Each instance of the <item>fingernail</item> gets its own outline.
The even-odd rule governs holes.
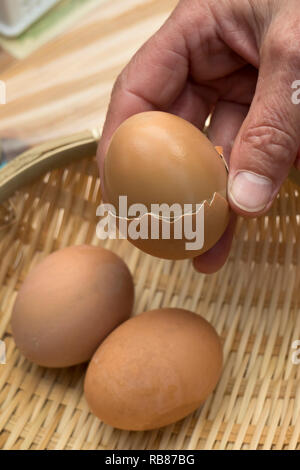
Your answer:
[[[251,212],[258,212],[263,210],[269,203],[272,195],[273,187],[272,181],[268,178],[252,172],[245,171],[241,171],[236,174],[231,182],[229,182],[229,195],[234,204],[244,211]]]

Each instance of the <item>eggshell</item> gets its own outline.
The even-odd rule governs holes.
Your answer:
[[[131,275],[125,263],[115,254],[103,248],[83,245],[70,247],[53,253],[46,258],[31,271],[21,287],[15,303],[11,321],[13,335],[17,346],[28,359],[42,366],[55,367],[71,366],[88,360],[102,341],[110,331],[130,316],[133,307],[134,289]]]
[[[178,260],[182,259],[193,258],[203,253],[215,245],[219,238],[220,233],[222,233],[223,229],[227,225],[229,214],[227,201],[216,192],[213,199],[209,204],[206,200],[203,204],[205,222],[203,227],[204,231],[204,243],[201,249],[187,249],[187,243],[193,242],[193,240],[188,240],[185,236],[177,240],[174,236],[174,221],[172,220],[163,222],[162,219],[158,219],[159,231],[160,235],[162,232],[162,223],[169,225],[170,239],[164,239],[161,237],[157,239],[151,238],[151,228],[154,224],[154,219],[158,218],[154,214],[147,214],[143,216],[139,219],[140,223],[144,217],[147,218],[147,224],[148,230],[147,234],[148,238],[144,239],[140,238],[134,239],[130,237],[130,233],[128,229],[133,220],[127,219],[127,229],[123,231],[123,224],[120,224],[120,218],[111,213],[110,215],[115,221],[116,226],[120,231],[124,237],[128,239],[132,244],[141,250],[149,254],[160,258]],[[184,233],[184,225],[189,222],[189,226],[196,227],[197,213],[192,214],[187,214],[182,216],[181,220],[176,222],[181,224],[182,228],[182,233]]]
[[[85,396],[92,412],[107,424],[124,430],[146,430],[168,425],[184,417],[199,407],[214,389],[219,379],[222,366],[222,349],[218,335],[212,326],[201,316],[186,310],[174,308],[166,308],[146,312],[128,320],[112,332],[97,350],[89,365],[84,383]]]
[[[201,249],[191,251],[184,249],[187,239],[178,240],[174,239],[164,240],[161,235],[158,240],[134,240],[128,232],[125,237],[142,250],[155,256],[170,259],[181,259],[194,257],[208,250],[218,241],[224,232],[229,221],[229,206],[226,198],[227,178],[227,170],[224,160],[204,134],[190,123],[175,115],[157,111],[135,114],[120,125],[113,135],[104,164],[104,180],[106,200],[115,206],[117,217],[125,217],[118,212],[119,196],[127,196],[128,207],[134,204],[144,204],[149,212],[149,223],[153,216],[158,216],[152,212],[151,204],[180,204],[183,210],[185,204],[192,204],[192,213],[196,214],[198,205],[206,203],[204,223],[205,239]],[[183,218],[191,216],[186,213]],[[174,223],[170,218],[170,224]]]

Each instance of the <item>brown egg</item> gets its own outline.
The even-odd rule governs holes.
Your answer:
[[[157,111],[135,114],[120,125],[113,135],[106,157],[104,167],[104,182],[107,201],[116,208],[116,223],[122,234],[141,250],[158,257],[170,259],[181,259],[194,257],[206,251],[216,243],[224,232],[229,220],[229,206],[226,198],[227,170],[224,160],[204,134],[190,123],[175,115]],[[127,196],[127,207],[142,203],[148,212],[136,215],[122,214],[119,208],[119,196]],[[203,226],[203,244],[198,243],[187,249],[187,243],[193,239],[185,235],[184,224],[198,231]],[[137,237],[132,235],[129,229],[130,224],[142,221],[145,237]],[[152,206],[166,204],[170,207],[175,204],[180,206],[181,212],[166,211],[162,212],[159,207]],[[159,219],[159,237],[152,237],[151,227]],[[162,223],[169,224],[170,235],[166,238],[162,237]],[[181,237],[176,237],[175,222],[182,225]],[[201,206],[204,211],[204,220],[197,218]],[[126,228],[119,222],[126,217],[128,223]],[[185,208],[185,203],[190,206]]]
[[[94,354],[87,371],[84,388],[87,401],[93,413],[106,423],[117,428],[128,430],[146,430],[161,427],[179,420],[198,408],[213,390],[219,380],[222,364],[222,349],[219,337],[213,327],[201,316],[186,310],[174,308],[166,308],[149,311],[130,319],[121,325],[109,335]]]
[[[102,248],[84,245],[69,247],[51,254],[32,270],[21,287],[16,300],[12,316],[12,331],[17,346],[28,359],[40,365],[50,367],[61,367],[74,365],[89,360],[96,349],[109,332],[130,316],[133,307],[134,289],[131,275],[125,263],[115,254]]]

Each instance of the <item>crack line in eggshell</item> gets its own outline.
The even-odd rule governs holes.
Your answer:
[[[108,210],[108,214],[120,220],[135,221],[140,221],[143,217],[150,216],[162,221],[164,220],[171,223],[174,223],[179,220],[186,216],[193,216],[198,214],[204,205],[209,208],[210,208],[215,201],[216,195],[217,195],[222,199],[228,204],[227,199],[223,195],[218,192],[214,192],[212,198],[204,200],[199,204],[201,204],[199,208],[196,212],[188,212],[180,215],[180,216],[173,218],[162,217],[152,212],[147,212],[139,217],[121,217],[115,214]],[[221,158],[224,164],[227,173],[229,173],[229,168],[223,154],[223,146],[216,146],[214,147],[218,154]],[[227,192],[225,188],[225,193]]]
[[[115,214],[108,210],[108,214],[120,220],[134,221],[138,221],[142,220],[143,217],[147,217],[150,216],[157,219],[161,221],[165,221],[167,222],[174,223],[186,216],[193,216],[198,214],[202,208],[204,206],[208,208],[210,208],[214,203],[217,196],[218,196],[222,199],[228,204],[227,200],[218,192],[214,192],[213,197],[209,200],[205,200],[200,203],[200,206],[198,210],[194,212],[188,212],[180,215],[180,216],[173,218],[169,218],[157,215],[156,213],[151,212],[147,212],[143,214],[139,217],[121,217],[116,214]]]

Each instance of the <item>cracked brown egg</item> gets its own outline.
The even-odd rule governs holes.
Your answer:
[[[220,340],[215,330],[203,317],[187,310],[176,308],[165,308],[145,312],[123,323],[108,336],[96,351],[88,367],[84,387],[86,399],[93,413],[104,422],[114,427],[127,430],[148,430],[168,425],[186,416],[198,408],[213,391],[220,377],[222,366],[222,348]]]
[[[48,256],[30,272],[20,289],[15,303],[11,321],[13,335],[17,346],[26,358],[40,365],[50,367],[62,367],[71,366],[89,360],[103,339],[118,325],[129,318],[133,307],[134,289],[132,277],[125,263],[115,254],[108,250],[98,247],[83,245],[70,247],[55,252]]]
[[[122,235],[143,251],[157,257],[169,259],[182,259],[195,257],[211,248],[220,238],[226,229],[229,219],[229,207],[226,196],[227,180],[227,168],[224,159],[204,134],[192,124],[177,116],[165,112],[151,111],[134,115],[122,123],[112,137],[104,163],[104,182],[106,201],[111,204],[110,217],[115,218],[115,223]]]

